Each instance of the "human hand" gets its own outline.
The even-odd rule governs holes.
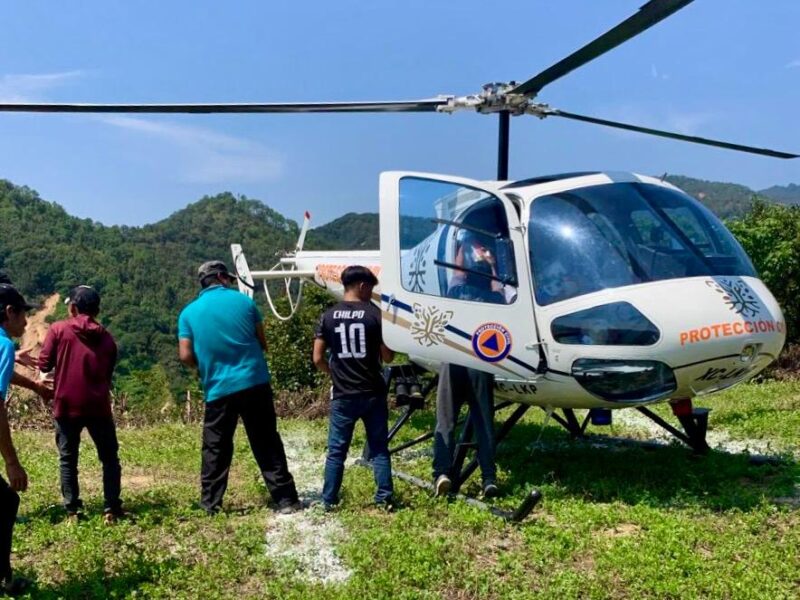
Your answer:
[[[35,369],[37,365],[37,359],[31,355],[31,350],[18,350],[15,355],[15,362],[20,365],[31,369]]]
[[[28,486],[28,478],[26,472],[19,462],[7,464],[6,469],[11,489],[17,492],[25,491]]]

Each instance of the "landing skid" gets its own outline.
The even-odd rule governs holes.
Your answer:
[[[658,425],[677,439],[689,446],[696,455],[704,455],[711,451],[706,439],[710,409],[704,408],[693,408],[690,400],[684,400],[673,405],[673,412],[682,427],[683,431],[672,425],[653,411],[645,407],[636,407],[636,410]],[[589,412],[580,423],[573,409],[561,409],[563,416],[553,412],[548,413],[550,417],[568,431],[573,438],[583,437],[592,417]]]

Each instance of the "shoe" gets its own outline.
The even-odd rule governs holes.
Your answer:
[[[434,484],[434,497],[441,497],[447,495],[451,488],[452,483],[450,479],[447,475],[443,474],[437,477]]]
[[[1,582],[0,585],[0,591],[3,595],[12,596],[12,597],[22,595],[29,591],[33,584],[33,581],[27,578],[11,576]]]
[[[329,513],[333,512],[337,509],[339,505],[330,503],[320,500],[316,500],[310,503],[309,508],[316,511],[320,511],[325,513]]]
[[[302,510],[303,506],[302,502],[298,499],[293,500],[288,498],[284,498],[279,501],[277,505],[277,513],[284,515],[292,514]]]
[[[396,507],[395,503],[390,499],[387,500],[377,501],[374,504],[375,507],[383,512],[390,513],[395,511]]]
[[[495,498],[500,495],[500,491],[497,485],[493,482],[486,482],[483,487],[483,498]]]
[[[118,521],[127,517],[127,513],[121,509],[110,511],[105,511],[103,515],[103,523],[106,525],[110,525],[114,524]]]
[[[67,520],[69,524],[73,525],[77,525],[81,521],[85,520],[85,515],[81,512],[76,511],[72,511],[67,513]]]

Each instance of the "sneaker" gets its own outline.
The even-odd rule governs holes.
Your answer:
[[[12,597],[22,595],[29,591],[33,584],[33,581],[25,577],[11,576],[1,582],[0,585],[0,591],[3,595],[12,596]]]
[[[310,503],[309,508],[316,512],[320,512],[329,513],[334,512],[338,508],[338,504],[334,504],[326,502],[322,500],[316,500]]]
[[[450,479],[447,475],[443,474],[437,477],[434,484],[434,497],[441,497],[447,495],[451,488],[452,483]]]
[[[106,525],[110,525],[114,524],[118,521],[127,517],[127,513],[121,509],[111,511],[105,511],[103,515],[103,523]]]
[[[85,520],[84,513],[76,511],[72,511],[67,513],[67,522],[72,525],[77,525],[81,521]]]
[[[303,506],[302,502],[298,499],[293,500],[288,498],[284,498],[279,501],[277,505],[277,513],[285,515],[292,514],[302,510]]]
[[[500,495],[500,491],[497,485],[493,482],[486,482],[483,487],[483,494],[484,498],[495,498]]]
[[[378,501],[374,503],[375,507],[383,512],[390,513],[395,511],[396,507],[395,503],[391,499],[387,499],[389,500]]]

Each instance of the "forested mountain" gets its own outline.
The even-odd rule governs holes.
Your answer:
[[[759,194],[745,186],[737,184],[707,181],[678,175],[669,175],[667,180],[698,200],[723,219],[740,217],[747,213],[751,206],[754,198]]]
[[[787,205],[800,205],[800,185],[796,184],[790,184],[787,186],[774,186],[760,191],[759,194],[773,201]]]
[[[325,250],[371,250],[379,248],[378,213],[356,213],[350,212],[324,225],[309,231],[305,244],[308,249]]]
[[[96,287],[103,297],[103,322],[111,328],[118,340],[122,358],[120,372],[146,368],[156,363],[176,368],[176,320],[179,309],[197,293],[196,268],[202,261],[219,258],[230,264],[230,242],[241,242],[252,264],[264,265],[274,260],[277,252],[294,244],[299,232],[297,224],[283,217],[260,202],[227,194],[204,198],[160,222],[143,227],[111,227],[70,216],[58,205],[44,201],[32,190],[0,180],[0,266],[27,296],[36,298],[55,292],[65,293],[72,285],[87,283]]]

